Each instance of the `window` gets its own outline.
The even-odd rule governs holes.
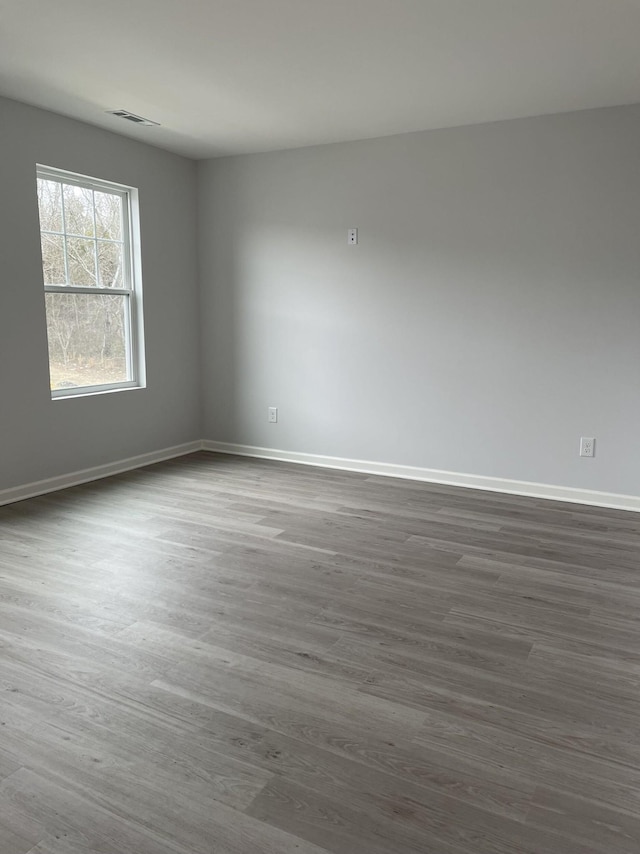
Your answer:
[[[50,381],[52,398],[142,386],[144,381],[139,248],[136,190],[119,185],[39,166],[37,170],[37,181],[48,341]]]

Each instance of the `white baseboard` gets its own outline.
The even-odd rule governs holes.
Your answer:
[[[204,440],[179,445],[94,467],[0,491],[0,506],[139,468],[202,450],[219,453],[283,461],[306,465],[435,483],[558,501],[640,512],[640,496],[634,496],[522,481],[393,464],[311,454],[214,441]]]
[[[640,496],[634,496],[530,482],[385,463],[286,451],[261,447],[205,440],[202,444],[202,450],[212,452],[283,461],[313,466],[330,468],[376,475],[400,478],[523,496],[609,508],[640,512]]]
[[[194,441],[102,465],[39,481],[0,491],[0,505],[7,504],[110,476],[202,450],[204,444],[200,441]]]

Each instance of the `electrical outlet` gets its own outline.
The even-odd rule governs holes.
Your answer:
[[[278,411],[277,407],[268,407],[268,423],[277,423],[278,419]]]
[[[595,438],[591,437],[581,437],[580,442],[580,457],[594,457],[595,453]]]
[[[358,245],[358,228],[350,228],[348,231],[348,237],[347,241],[348,245]]]

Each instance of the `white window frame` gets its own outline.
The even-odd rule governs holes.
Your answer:
[[[140,250],[139,202],[137,189],[127,186],[55,168],[37,164],[36,178],[118,195],[122,198],[123,230],[123,288],[101,287],[98,282],[93,286],[78,286],[66,284],[44,285],[44,293],[81,294],[94,295],[98,294],[119,295],[125,296],[128,309],[125,321],[125,343],[127,358],[127,373],[130,379],[120,382],[51,390],[52,400],[145,387],[146,381],[144,351],[144,336],[142,306],[142,278]],[[67,267],[66,237],[75,235],[67,234],[64,216],[64,194],[62,194],[62,233],[40,229],[40,234],[64,235],[65,239],[65,272]],[[97,251],[98,237],[94,236]]]

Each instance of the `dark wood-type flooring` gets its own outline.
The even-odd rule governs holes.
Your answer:
[[[256,460],[199,454],[0,509],[0,853],[5,854],[587,854],[639,854],[640,845],[640,516],[630,513]]]

